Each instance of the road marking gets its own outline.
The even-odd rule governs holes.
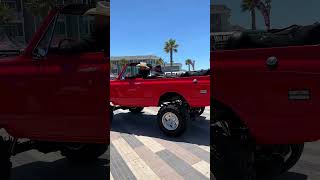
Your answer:
[[[193,165],[192,166],[192,167],[208,178],[210,179],[210,164],[202,160],[202,161],[199,162]]]
[[[155,180],[160,179],[152,170],[139,156],[130,146],[124,139],[120,138],[112,142],[114,146],[123,159],[127,164],[129,168],[135,176],[137,179],[148,180]]]
[[[154,153],[161,151],[165,149],[162,145],[157,142],[152,138],[151,137],[141,136],[136,135],[134,136],[138,139],[147,147]]]

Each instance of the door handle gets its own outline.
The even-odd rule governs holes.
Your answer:
[[[278,61],[277,57],[273,56],[269,57],[266,61],[266,66],[271,69],[273,69],[277,67],[278,65]]]
[[[133,83],[136,85],[141,85],[143,83],[139,82],[141,83]]]

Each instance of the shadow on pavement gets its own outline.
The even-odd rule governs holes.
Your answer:
[[[150,137],[158,138],[170,141],[178,142],[182,142],[195,144],[209,146],[210,144],[210,127],[209,120],[205,120],[205,117],[200,117],[193,121],[190,121],[187,125],[186,131],[179,137],[173,138],[175,137],[169,137],[164,134],[160,129],[157,122],[157,115],[141,114],[134,114],[127,112],[129,113],[121,113],[115,114],[114,119],[111,126],[112,131],[123,133],[138,135]]]
[[[33,180],[73,180],[71,179],[82,180],[109,179],[109,162],[105,159],[100,159],[94,163],[88,164],[78,165],[70,163],[67,159],[62,159],[52,162],[35,162],[23,165],[12,169],[12,180],[24,180],[28,179]]]
[[[279,177],[278,177],[272,180],[307,180],[308,178],[308,176],[303,174],[292,172],[288,172],[284,174]]]

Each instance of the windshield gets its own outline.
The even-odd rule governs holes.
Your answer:
[[[69,8],[65,8],[63,13],[67,14],[73,12],[73,15],[61,15],[57,21],[56,26],[57,27],[54,32],[53,46],[57,46],[58,41],[62,38],[70,38],[69,42],[76,38],[88,37],[94,25],[91,17],[81,18],[76,18],[76,15],[80,14],[86,11],[88,8],[95,7],[97,1],[95,0],[85,1],[86,3],[75,5],[72,4],[76,1],[65,1],[61,0],[51,1],[43,1],[40,7],[37,3],[39,1],[25,0],[26,1],[18,0],[14,1],[10,0],[11,1],[0,1],[0,58],[3,57],[20,54],[24,48],[26,48],[44,19],[53,8],[62,5]],[[52,39],[48,37],[47,41]]]
[[[272,0],[258,0],[255,2],[252,0],[215,0],[211,2],[211,42],[215,47],[212,46],[212,49],[224,48],[225,43],[237,32],[242,32],[242,34],[237,33],[237,37],[247,37],[246,42],[241,41],[242,45],[252,48],[248,43],[252,40],[252,45],[256,48],[263,47],[286,46],[294,45],[315,44],[319,44],[320,40],[317,36],[320,34],[318,22],[320,21],[320,14],[318,8],[320,4],[320,1],[316,0],[310,0],[303,4],[301,0],[280,1]],[[234,45],[237,41],[233,41]]]

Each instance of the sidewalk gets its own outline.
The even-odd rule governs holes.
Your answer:
[[[169,138],[164,135],[160,131],[156,120],[157,108],[145,108],[142,114],[136,115],[132,114],[128,111],[120,110],[116,111],[111,131],[111,143],[110,178],[115,180],[136,179],[195,179],[199,180],[204,179],[210,179],[210,155],[209,144],[210,137],[209,122],[210,118],[209,109],[206,109],[202,117],[190,123],[185,134],[178,138]]]

